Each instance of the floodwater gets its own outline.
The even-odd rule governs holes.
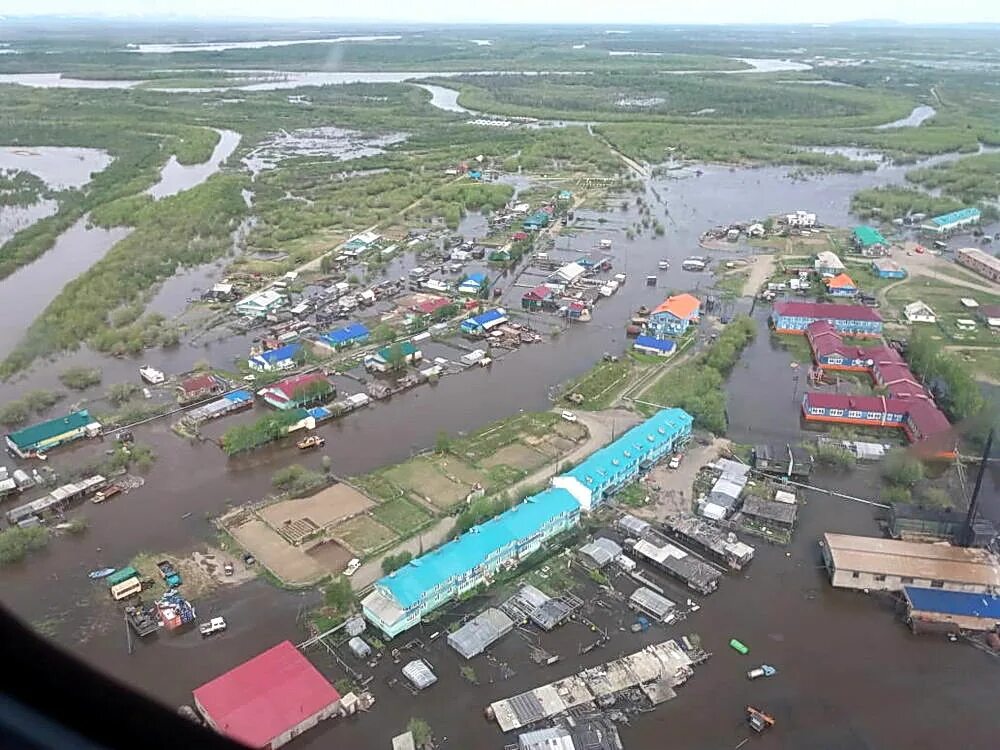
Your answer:
[[[892,122],[883,124],[878,126],[879,129],[892,129],[906,127],[917,127],[936,115],[936,111],[932,106],[922,105],[913,109],[911,113],[906,117]]]
[[[300,156],[319,156],[347,160],[372,156],[383,153],[386,147],[403,142],[408,136],[404,133],[369,136],[358,131],[331,126],[290,131],[282,130],[272,135],[243,158],[242,162],[254,176],[263,170],[272,168],[285,159]]]
[[[744,736],[743,706],[758,703],[779,719],[767,741],[780,748],[994,747],[998,723],[994,717],[995,667],[985,656],[966,647],[912,637],[876,599],[830,589],[818,567],[817,540],[824,530],[876,534],[871,508],[811,495],[793,545],[787,549],[764,547],[745,576],[731,576],[700,610],[666,636],[700,631],[714,655],[675,699],[623,731],[626,747],[655,747],[668,735],[677,747],[735,747]],[[599,303],[592,323],[578,324],[542,345],[531,345],[480,368],[408,392],[320,428],[335,474],[351,476],[431,447],[441,429],[455,435],[516,412],[549,407],[551,387],[586,370],[605,352],[621,353],[628,346],[623,327],[631,311],[679,290],[706,291],[712,276],[681,271],[680,263],[688,254],[711,254],[713,262],[753,252],[740,244],[726,251],[700,251],[696,240],[705,227],[803,208],[817,212],[824,223],[846,225],[850,195],[860,188],[901,181],[905,168],[884,165],[864,174],[833,174],[792,182],[781,168],[742,169],[708,166],[700,178],[687,168],[650,180],[645,197],[667,233],[625,240],[625,230],[640,218],[633,199],[626,211],[578,211],[578,223],[592,229],[559,237],[552,256],[571,258],[593,250],[601,238],[611,239],[614,270],[630,276],[622,292]],[[172,707],[190,698],[190,689],[282,639],[303,640],[296,618],[315,596],[277,592],[258,582],[197,601],[201,616],[225,615],[232,629],[208,645],[194,633],[141,645],[133,656],[126,655],[120,622],[85,572],[101,566],[122,564],[140,550],[182,550],[213,535],[208,519],[229,505],[263,497],[275,470],[296,461],[317,469],[321,454],[304,457],[291,446],[275,446],[229,462],[214,445],[182,441],[161,421],[136,429],[137,439],[152,446],[157,458],[142,489],[102,506],[89,505],[73,512],[90,518],[90,529],[79,538],[53,540],[46,551],[0,573],[4,602],[30,622],[46,622],[60,644]],[[516,677],[472,688],[459,681],[457,664],[438,639],[429,656],[442,681],[416,698],[378,679],[371,685],[379,700],[373,713],[349,722],[331,723],[296,740],[295,747],[384,747],[410,716],[422,716],[455,747],[499,747],[508,742],[480,713],[487,703],[638,648],[627,639],[577,660],[576,646],[594,639],[577,628],[548,635],[543,645],[565,659],[549,670],[518,664]],[[731,432],[736,439],[793,439],[800,436],[795,376],[786,353],[773,347],[764,325],[765,310],[756,310],[760,333],[735,369],[728,389]],[[249,337],[146,353],[152,364],[174,373],[202,358],[222,367],[246,353]],[[54,453],[49,461],[57,470],[100,455],[106,445],[85,442]],[[871,471],[817,478],[817,483],[864,495],[875,483]],[[103,360],[106,384],[135,379],[136,360]],[[527,273],[516,286],[503,276],[503,304],[516,309],[523,290],[538,281]],[[778,677],[749,684],[744,671],[763,661],[779,667]],[[262,412],[261,408],[210,425],[209,436]],[[753,656],[741,658],[724,646],[732,636],[748,642]],[[509,635],[500,652],[525,660],[518,635]],[[32,388],[63,366],[61,362],[29,378]],[[558,321],[542,314],[531,319],[543,331]],[[993,489],[985,513],[1000,519]],[[473,662],[482,677],[493,672],[481,659]],[[641,283],[647,274],[657,274],[656,288]],[[671,259],[670,271],[656,270],[661,258]],[[71,362],[96,361],[81,351]]]
[[[66,284],[103,257],[114,244],[127,236],[130,231],[122,228],[108,229],[87,226],[87,217],[83,217],[57,238],[52,248],[35,261],[0,281],[0,313],[5,323],[0,329],[0,351],[5,357],[20,340],[31,323],[59,293]]]
[[[466,114],[478,114],[458,104],[459,91],[438,85],[426,84],[415,84],[420,88],[430,93],[432,98],[430,102],[432,106],[445,111]]]
[[[193,165],[181,165],[173,155],[161,171],[159,181],[148,189],[147,193],[158,199],[171,196],[201,184],[217,171],[235,150],[241,139],[241,134],[227,130],[217,130],[219,140],[209,159],[202,163]]]
[[[78,188],[90,182],[94,174],[102,171],[113,162],[113,157],[104,150],[91,148],[65,147],[28,147],[6,146],[0,148],[0,169],[31,172],[51,188],[56,189]]]
[[[0,246],[3,245],[17,233],[37,222],[56,213],[58,209],[58,204],[55,200],[47,199],[41,199],[33,204],[26,206],[0,206]]]
[[[266,40],[201,43],[188,43],[166,44],[146,43],[132,44],[128,45],[129,50],[139,53],[156,54],[165,54],[191,52],[216,52],[234,49],[256,49],[307,44],[331,44],[349,42],[394,41],[402,39],[400,35],[372,35],[368,36],[346,36],[312,39]]]

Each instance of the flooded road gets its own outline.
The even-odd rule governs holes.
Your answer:
[[[27,328],[68,283],[103,257],[115,243],[126,237],[130,230],[122,228],[108,229],[87,226],[87,217],[83,217],[57,238],[52,248],[38,259],[0,281],[0,313],[5,323],[0,329],[0,351],[5,357],[22,338]]]
[[[220,137],[209,159],[199,164],[181,165],[173,154],[166,165],[162,168],[158,182],[145,191],[157,199],[174,195],[202,183],[215,173],[236,149],[241,139],[241,134],[228,130],[216,130]]]
[[[656,747],[666,735],[680,748],[734,747],[743,736],[742,711],[747,702],[760,702],[780,720],[768,741],[780,748],[938,748],[958,741],[963,748],[993,748],[998,724],[994,717],[995,665],[970,648],[912,636],[874,599],[830,589],[818,567],[817,540],[823,531],[877,533],[871,509],[816,495],[805,508],[795,543],[788,549],[764,547],[745,577],[731,576],[702,609],[666,635],[700,632],[716,656],[681,690],[678,698],[623,730],[626,747]],[[906,168],[886,166],[864,174],[837,174],[793,182],[782,168],[736,169],[708,166],[700,178],[687,168],[650,181],[645,196],[666,234],[627,240],[624,232],[641,218],[632,199],[626,211],[578,211],[578,223],[588,229],[558,237],[553,257],[571,257],[593,250],[601,238],[611,239],[614,269],[630,276],[622,292],[599,303],[592,323],[576,325],[555,338],[500,358],[488,370],[479,368],[400,395],[320,428],[336,475],[358,474],[432,446],[439,431],[464,432],[519,411],[548,408],[551,387],[586,370],[606,351],[620,354],[628,344],[623,328],[630,311],[678,291],[703,292],[713,284],[711,275],[681,271],[680,260],[698,251],[698,235],[709,226],[803,208],[816,212],[825,224],[849,224],[849,196],[860,188],[900,181]],[[231,631],[207,644],[195,634],[143,644],[127,657],[120,622],[98,586],[86,580],[87,570],[123,564],[139,551],[183,550],[214,535],[208,519],[230,505],[260,498],[269,491],[273,472],[296,461],[318,469],[321,454],[304,457],[291,446],[270,447],[238,461],[228,461],[214,445],[184,442],[161,420],[135,432],[158,455],[143,488],[107,504],[73,511],[90,519],[90,529],[82,537],[54,539],[46,551],[0,573],[4,602],[29,621],[47,624],[59,642],[170,706],[189,700],[191,688],[284,638],[303,640],[296,618],[315,596],[276,592],[261,582],[220,592],[197,603],[201,616],[221,614],[231,621]],[[581,659],[571,656],[588,637],[577,626],[546,636],[545,647],[568,657],[548,671],[525,663],[522,643],[512,633],[497,652],[518,659],[517,676],[473,689],[458,678],[458,663],[438,640],[430,653],[442,682],[416,698],[377,679],[372,687],[379,701],[372,714],[351,722],[332,723],[297,740],[292,748],[343,746],[384,747],[410,716],[422,716],[456,748],[499,747],[510,740],[480,716],[485,704],[638,648],[631,634]],[[734,371],[727,391],[732,437],[745,441],[801,439],[794,376],[787,353],[772,345],[758,309],[759,334]],[[179,373],[201,358],[223,367],[247,353],[249,337],[147,353],[152,365]],[[745,681],[747,663],[724,645],[733,636],[751,645],[753,664],[766,661],[780,668],[779,677],[756,684]],[[100,360],[83,351],[68,361],[105,366],[105,384],[135,380],[136,360]],[[101,455],[107,444],[85,442],[51,455],[54,467],[77,465]],[[864,469],[852,475],[818,477],[817,483],[863,494],[874,485],[873,472]],[[504,305],[516,310],[523,290],[538,281],[525,274],[518,287],[501,277]],[[38,387],[66,364],[39,366],[28,379],[3,389]],[[209,436],[263,412],[262,408],[211,424]],[[709,251],[714,261],[752,252],[738,244],[725,251]],[[532,325],[545,330],[559,321],[549,316],[531,316]],[[482,220],[470,215],[464,228],[473,232]],[[657,287],[642,284],[647,274],[657,274]],[[669,272],[656,270],[662,258],[672,261]],[[475,661],[482,676],[491,668]],[[999,517],[993,501],[986,514]]]

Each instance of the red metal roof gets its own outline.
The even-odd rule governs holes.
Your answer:
[[[413,305],[411,309],[422,314],[430,314],[450,304],[450,300],[443,297],[436,297],[423,300]]]
[[[876,396],[865,396],[842,394],[808,392],[806,396],[809,405],[822,408],[846,409],[882,412],[886,406],[891,412],[903,414],[907,412],[907,404],[893,399],[886,399]]]
[[[908,415],[923,438],[929,437],[950,430],[951,426],[946,417],[932,402],[924,400],[914,400],[909,403]]]
[[[192,691],[195,699],[220,732],[253,748],[264,748],[275,738],[339,701],[340,694],[289,641],[285,641]]]
[[[298,390],[313,383],[322,381],[327,382],[325,377],[320,373],[308,373],[290,377],[274,383],[266,387],[267,391],[280,394],[291,400]]]
[[[538,300],[543,300],[548,299],[554,295],[552,289],[544,285],[540,285],[523,294],[523,297]]]
[[[860,321],[881,322],[882,318],[874,309],[859,305],[845,305],[825,303],[816,303],[792,301],[781,301],[774,304],[774,312],[781,316],[799,317],[832,320],[853,320]]]
[[[197,392],[206,389],[212,389],[218,387],[218,382],[212,374],[208,373],[193,376],[182,381],[181,388],[185,393]]]

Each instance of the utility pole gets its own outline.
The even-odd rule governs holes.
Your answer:
[[[978,508],[978,503],[983,477],[992,447],[995,431],[992,427],[988,434],[970,502],[961,540],[961,546],[967,547],[972,544],[974,536],[973,526]]]

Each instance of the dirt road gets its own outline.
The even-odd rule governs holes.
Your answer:
[[[661,463],[650,473],[650,479],[659,489],[659,493],[653,493],[653,501],[647,506],[630,510],[635,515],[649,519],[661,520],[678,513],[691,513],[692,486],[699,469],[705,464],[717,458],[721,450],[730,444],[727,439],[715,437],[707,447],[695,443],[687,452],[679,468],[675,470],[668,469]]]

